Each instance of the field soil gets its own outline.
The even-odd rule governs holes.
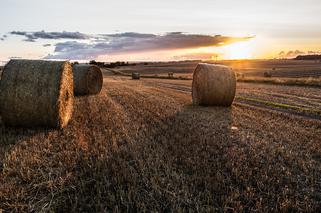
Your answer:
[[[238,83],[235,101],[231,108],[193,106],[191,98],[191,81],[155,79],[132,80],[128,77],[115,76],[105,71],[104,86],[102,92],[96,96],[76,98],[73,118],[70,124],[64,130],[46,129],[17,129],[0,125],[0,209],[7,211],[65,211],[69,212],[116,211],[215,211],[257,211],[261,212],[290,211],[316,212],[321,210],[321,97],[320,90],[315,88],[260,84]]]

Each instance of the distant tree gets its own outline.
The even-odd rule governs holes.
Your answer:
[[[321,55],[300,55],[298,56],[293,60],[321,60]]]
[[[91,64],[96,65],[98,63],[94,60],[92,60],[88,63]]]
[[[96,62],[95,60],[91,60],[89,63],[89,64],[98,66],[102,68],[103,67],[105,67],[105,63],[103,62]]]

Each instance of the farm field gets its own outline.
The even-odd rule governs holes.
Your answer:
[[[257,211],[261,212],[282,211],[317,211],[321,209],[321,96],[319,88],[246,83],[238,83],[235,101],[231,108],[191,106],[191,80],[143,79],[136,81],[127,77],[114,75],[108,71],[104,71],[105,76],[103,91],[97,96],[82,97],[77,98],[72,121],[64,130],[38,129],[19,129],[7,128],[0,124],[0,208],[9,211],[73,211],[77,212],[100,211],[177,211],[182,210],[201,211]],[[168,73],[168,69],[164,67],[164,72],[159,70],[156,74]]]
[[[118,1],[114,0],[70,1],[12,1],[6,0],[1,2],[0,20],[4,20],[0,32],[0,213],[27,212],[43,213],[48,212],[86,213],[103,212],[220,212],[224,213],[241,212],[321,212],[321,21],[321,1],[213,1],[209,0],[191,1]]]
[[[227,61],[205,61],[208,63],[216,63],[221,64],[232,67],[235,72],[241,74],[245,77],[264,77],[264,72],[269,72],[272,77],[279,78],[298,78],[317,77],[321,77],[321,61],[307,61],[285,60],[229,60]],[[136,65],[138,66],[122,67],[116,70],[122,71],[124,73],[139,72],[144,75],[157,75],[161,76],[163,75],[167,76],[168,72],[173,72],[175,76],[191,77],[193,71],[197,65],[201,61],[188,61],[184,62],[168,62],[148,63],[147,65],[141,64]]]

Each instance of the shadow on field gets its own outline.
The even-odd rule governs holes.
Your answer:
[[[25,140],[39,134],[43,134],[46,135],[46,134],[57,130],[52,128],[38,127],[32,127],[28,128],[24,127],[19,127],[5,126],[0,117],[0,137],[1,135],[0,142],[0,146],[16,144],[17,142]]]
[[[33,137],[40,134],[40,133],[46,135],[46,133],[50,132],[51,130],[50,129],[40,128],[30,128],[14,127],[10,127],[6,126],[2,123],[1,116],[0,119],[0,172],[2,171],[3,167],[3,160],[6,152],[12,147],[19,143],[19,141],[27,141]]]
[[[229,188],[223,184],[227,171],[223,171],[225,163],[229,160],[225,155],[225,150],[229,147],[231,136],[232,108],[186,106],[175,115],[155,122],[145,123],[130,143],[99,159],[82,159],[72,188],[60,195],[56,203],[56,211],[63,211],[145,211],[154,210],[158,211],[193,210],[201,211],[214,210],[223,206],[223,199]]]

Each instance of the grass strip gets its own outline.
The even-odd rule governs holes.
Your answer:
[[[269,106],[284,109],[291,110],[295,110],[300,112],[316,114],[317,115],[321,115],[321,110],[315,109],[304,108],[302,107],[286,104],[273,102],[272,102],[260,99],[244,97],[237,96],[236,99],[241,100],[253,102]]]
[[[272,84],[277,85],[296,86],[300,86],[317,87],[321,87],[321,80],[317,79],[284,79],[276,78],[278,79],[258,78],[241,78],[237,79],[238,82],[253,83],[257,83]]]

